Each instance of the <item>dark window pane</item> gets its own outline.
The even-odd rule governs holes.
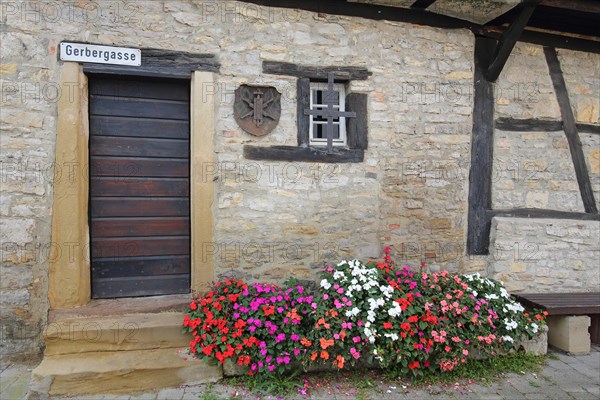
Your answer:
[[[327,137],[327,125],[325,124],[319,124],[315,123],[314,125],[313,123],[313,138],[316,139],[326,139]],[[339,125],[335,124],[333,126],[333,137],[334,139],[338,139],[340,138],[340,134]]]

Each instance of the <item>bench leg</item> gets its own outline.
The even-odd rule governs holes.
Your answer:
[[[548,344],[552,345],[567,352],[575,354],[582,354],[589,353],[591,348],[590,341],[590,336],[588,330],[590,323],[590,316],[547,316],[548,330]]]

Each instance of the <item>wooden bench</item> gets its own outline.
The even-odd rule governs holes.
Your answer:
[[[600,344],[600,292],[577,293],[520,293],[514,295],[525,307],[545,309],[548,313],[547,321],[548,325],[548,343],[570,353],[588,353],[590,349],[590,342]]]

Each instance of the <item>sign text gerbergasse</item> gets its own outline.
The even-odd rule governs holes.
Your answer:
[[[78,43],[60,42],[60,60],[65,61],[71,61],[95,63],[137,66],[141,66],[141,51],[138,49],[118,47],[84,44]]]

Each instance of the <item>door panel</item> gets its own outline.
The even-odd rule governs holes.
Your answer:
[[[189,139],[189,81],[103,76],[89,77],[90,151],[90,220],[92,283],[92,298],[125,297],[185,293],[190,291]]]

